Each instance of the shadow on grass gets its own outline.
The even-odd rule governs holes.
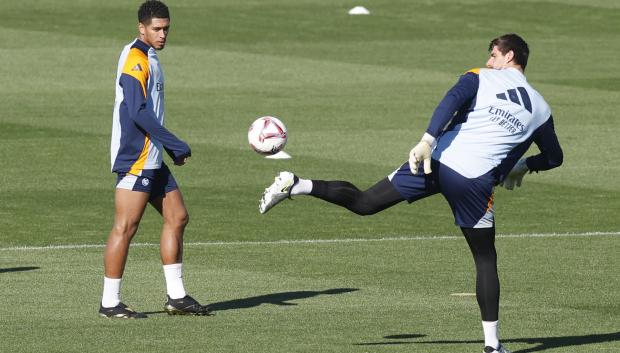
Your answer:
[[[371,346],[392,345],[401,345],[410,344],[423,343],[421,342],[399,341],[384,341],[380,342],[376,342],[360,343],[353,345],[362,346]],[[397,340],[402,339],[411,339],[424,337],[427,335],[421,334],[400,334],[398,335],[390,335],[382,337],[385,339],[393,339]]]
[[[5,268],[0,268],[0,273],[20,272],[27,271],[35,270],[40,269],[40,267],[32,266],[25,266],[27,267],[23,267]]]
[[[252,297],[245,298],[213,303],[208,305],[213,311],[219,311],[239,309],[245,309],[255,307],[264,304],[271,304],[281,306],[293,306],[298,304],[288,302],[294,300],[305,299],[321,295],[334,295],[357,291],[360,289],[354,288],[337,288],[320,291],[296,291],[276,293]]]
[[[360,289],[354,288],[337,288],[320,291],[296,291],[276,293],[252,297],[231,300],[213,303],[207,305],[213,312],[229,310],[240,309],[245,309],[259,306],[263,304],[270,304],[282,306],[294,306],[299,304],[293,303],[289,303],[289,301],[294,300],[305,299],[321,295],[334,295],[357,291]],[[153,314],[162,314],[167,312],[161,311],[144,312],[144,314],[150,315]]]
[[[538,352],[563,347],[569,347],[600,343],[607,343],[620,341],[620,331],[615,333],[597,334],[578,336],[548,337],[527,338],[507,339],[500,340],[505,344],[514,343],[520,343],[537,344],[536,346],[520,350],[512,351],[514,353],[525,353]],[[409,341],[389,341],[379,342],[359,343],[354,345],[363,346],[393,345],[400,344],[462,344],[475,343],[484,344],[483,340],[459,341],[451,341],[445,340],[443,341],[421,341],[417,342]],[[426,335],[403,335],[385,336],[384,339],[403,339],[424,337]]]

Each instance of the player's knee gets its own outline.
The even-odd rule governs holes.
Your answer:
[[[189,216],[189,214],[186,210],[182,216],[180,220],[180,222],[184,228],[187,224],[188,224],[190,219]]]
[[[351,209],[352,211],[358,215],[363,216],[368,216],[376,214],[379,210],[379,209],[370,203],[364,202],[357,202]]]
[[[486,264],[488,263],[495,264],[497,260],[497,253],[493,245],[488,245],[486,246],[472,249],[472,251],[474,258],[477,263],[482,263]]]
[[[370,195],[365,191],[357,200],[354,205],[353,212],[361,216],[366,216],[373,215],[382,210],[377,204],[376,200]]]
[[[474,257],[476,267],[476,271],[480,274],[492,274],[494,273],[497,277],[497,258],[495,254],[479,254]]]
[[[189,222],[189,216],[188,212],[184,210],[185,211],[176,212],[173,214],[166,217],[165,222],[172,226],[176,228],[185,228],[185,227]]]
[[[358,209],[354,211],[357,215],[364,216],[368,216],[373,215],[377,213],[377,211],[371,208],[365,207],[361,207],[363,208],[358,208]]]
[[[138,223],[122,221],[115,222],[111,233],[115,236],[124,238],[130,240],[134,236],[137,231],[138,227]]]

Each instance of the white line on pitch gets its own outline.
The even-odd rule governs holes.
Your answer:
[[[243,241],[221,242],[190,242],[183,244],[186,246],[232,246],[255,245],[272,245],[305,244],[340,243],[365,242],[406,241],[452,240],[462,238],[462,236],[448,236],[416,236],[408,237],[404,236],[396,237],[366,238],[321,239],[282,240],[266,241]],[[570,233],[535,233],[513,234],[498,234],[496,238],[538,238],[561,237],[591,237],[614,236],[620,236],[620,230],[613,232],[592,232]],[[81,249],[92,248],[103,248],[106,244],[68,244],[66,245],[28,246],[20,246],[0,248],[0,251],[14,251],[45,250]],[[159,246],[159,243],[133,243],[131,247],[152,247]]]

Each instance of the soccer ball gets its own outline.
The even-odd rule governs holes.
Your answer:
[[[272,155],[281,151],[284,147],[287,141],[287,130],[284,124],[278,118],[270,116],[263,116],[254,121],[249,128],[248,135],[248,141],[253,150],[262,155]]]

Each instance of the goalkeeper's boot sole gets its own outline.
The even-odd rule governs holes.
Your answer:
[[[283,171],[276,176],[274,182],[265,190],[261,199],[259,202],[259,210],[262,215],[282,201],[291,197],[291,193],[292,187],[296,184],[299,179],[291,172]]]
[[[120,302],[116,307],[106,308],[100,305],[99,315],[106,318],[110,318],[131,319],[146,318],[148,315],[141,313],[137,312],[126,305]]]
[[[164,310],[170,315],[190,315],[201,316],[210,315],[212,311],[209,307],[202,305],[190,296],[186,295],[185,297],[178,299],[171,299],[168,295],[167,299],[168,299],[164,306]]]

